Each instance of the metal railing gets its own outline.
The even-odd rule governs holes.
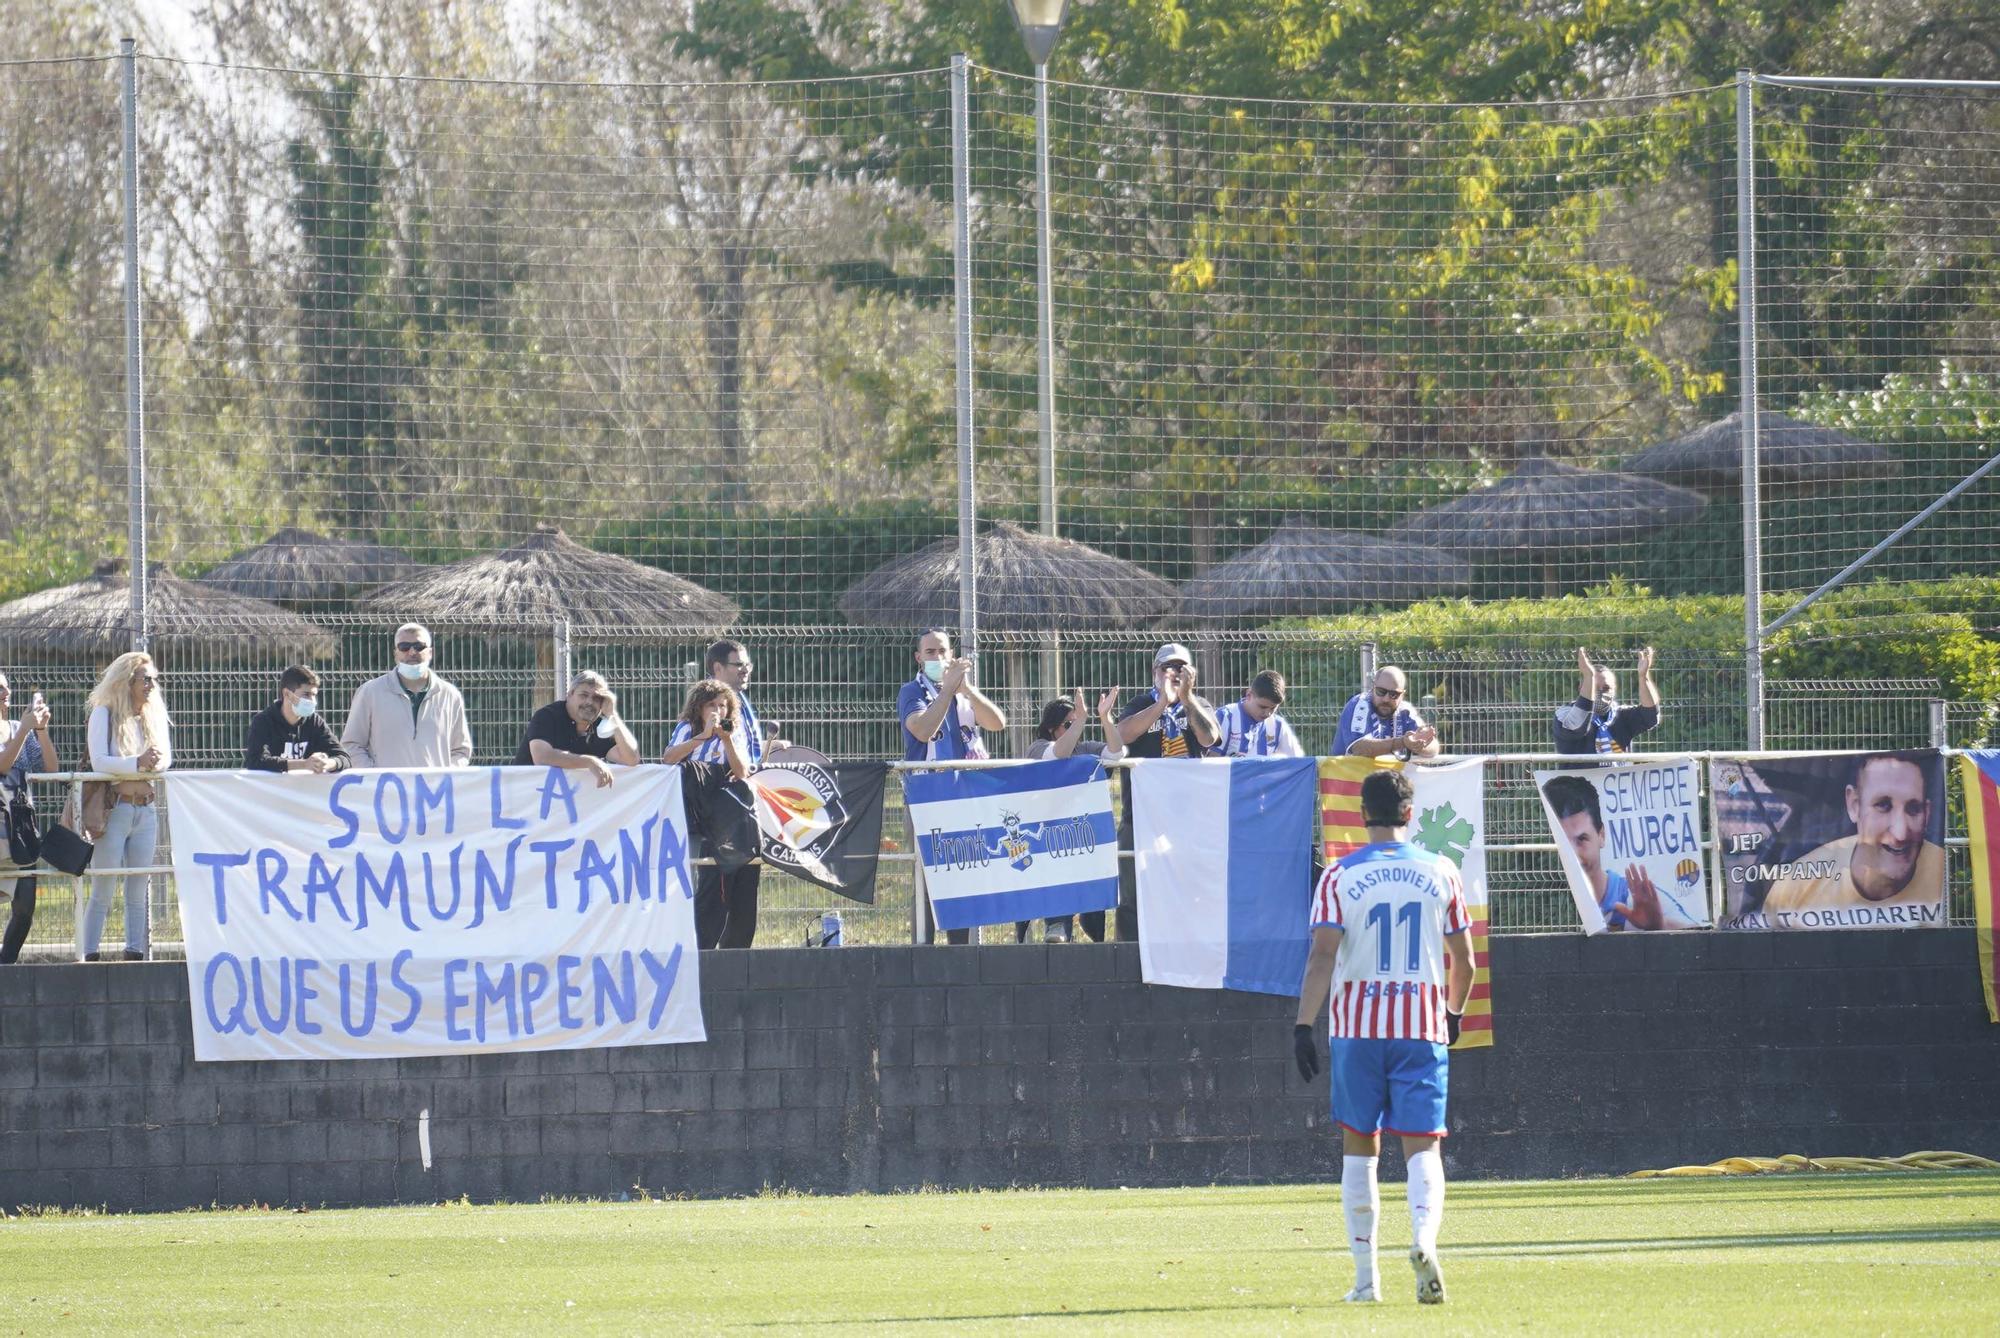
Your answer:
[[[1489,924],[1494,933],[1574,932],[1581,928],[1554,843],[1548,832],[1533,777],[1534,769],[1577,764],[1577,757],[1546,752],[1478,754],[1486,763],[1486,812]],[[893,803],[886,795],[876,901],[865,907],[794,879],[774,880],[765,892],[758,941],[760,946],[798,946],[823,912],[837,909],[844,917],[843,938],[851,945],[930,941],[907,802],[899,796]],[[87,880],[137,874],[150,876],[149,912],[155,956],[180,956],[178,900],[164,886],[172,881],[170,796],[174,773],[156,775],[162,811],[160,859],[146,866],[95,868],[79,878],[42,868],[34,872],[42,890],[24,960],[72,960],[61,945],[72,939]],[[1874,749],[1650,752],[1639,756],[1647,762],[1686,760],[1696,764],[1712,913],[1720,906],[1722,868],[1707,795],[1707,763],[1718,756],[1756,760],[1823,756]],[[1972,924],[1969,868],[1964,858],[1948,859],[1949,925]],[[890,763],[891,772],[994,769],[1020,765],[1018,759]],[[1946,850],[1966,849],[1963,807],[1948,776]],[[67,785],[114,778],[86,771],[35,775],[35,783]],[[107,911],[108,925],[122,909],[122,886]],[[23,872],[0,864],[0,887]],[[1127,770],[1130,760],[1105,762],[1108,770]],[[1465,761],[1469,755],[1446,755],[1434,763]],[[1119,848],[1118,859],[1131,860],[1132,850]],[[1124,803],[1123,786],[1114,789],[1117,802]],[[1966,750],[1945,747],[1947,758]],[[1012,926],[999,926],[1000,942]]]

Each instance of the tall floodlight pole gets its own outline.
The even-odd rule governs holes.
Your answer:
[[[1010,0],[1012,12],[1035,70],[1035,140],[1036,194],[1039,495],[1039,529],[1051,538],[1057,534],[1053,344],[1051,205],[1048,130],[1047,63],[1065,18],[1068,0]]]

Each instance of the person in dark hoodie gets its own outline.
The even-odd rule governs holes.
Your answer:
[[[308,667],[293,665],[281,674],[278,699],[252,719],[246,735],[245,764],[248,768],[276,772],[308,772],[320,774],[345,770],[351,759],[317,711],[318,675]]]

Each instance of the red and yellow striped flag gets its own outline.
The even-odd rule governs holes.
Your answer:
[[[1410,769],[1419,814],[1437,805],[1427,801],[1427,792],[1450,786],[1457,819],[1469,824],[1466,857],[1454,861],[1461,865],[1471,926],[1468,936],[1474,964],[1474,982],[1468,999],[1457,1049],[1489,1047],[1493,1044],[1493,1017],[1489,949],[1489,918],[1484,860],[1482,783],[1484,769],[1476,762],[1447,767]],[[1322,855],[1328,866],[1369,842],[1360,811],[1360,788],[1366,776],[1377,769],[1404,769],[1401,761],[1391,758],[1340,757],[1320,759],[1319,774]]]
[[[1990,1022],[2000,1023],[2000,936],[1996,936],[1996,926],[2000,926],[2000,751],[1986,750],[1959,757],[1959,766],[1965,794],[1978,954],[1983,996]]]

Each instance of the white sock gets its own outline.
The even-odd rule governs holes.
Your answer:
[[[1407,1194],[1413,1234],[1413,1245],[1428,1254],[1434,1254],[1436,1250],[1445,1198],[1445,1180],[1440,1150],[1433,1147],[1407,1157],[1408,1180]]]
[[[1376,1243],[1378,1210],[1377,1157],[1348,1155],[1344,1157],[1342,1180],[1342,1205],[1352,1255],[1356,1263],[1356,1287],[1374,1286],[1377,1280]]]

